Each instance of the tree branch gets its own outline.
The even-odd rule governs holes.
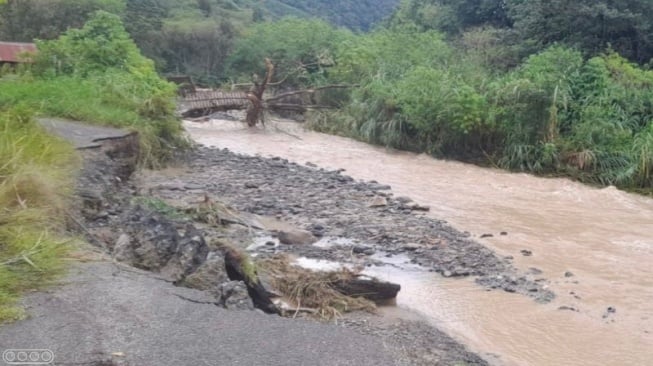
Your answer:
[[[316,92],[320,90],[331,89],[339,89],[359,87],[359,84],[334,84],[332,85],[328,85],[309,89],[305,89],[288,92],[276,95],[276,96],[266,99],[266,103],[267,102],[275,101],[289,96],[300,94],[311,94]]]

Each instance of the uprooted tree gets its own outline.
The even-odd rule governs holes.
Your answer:
[[[356,85],[340,84],[333,84],[284,92],[265,98],[266,93],[270,87],[282,85],[286,79],[275,82],[272,81],[275,74],[275,66],[270,59],[265,58],[265,76],[261,78],[253,73],[251,83],[243,84],[235,84],[231,86],[232,90],[239,87],[249,87],[248,92],[223,92],[211,90],[194,90],[183,94],[184,102],[188,105],[181,115],[198,117],[208,115],[216,111],[222,111],[240,109],[246,109],[246,122],[251,128],[259,123],[265,124],[265,111],[272,111],[276,112],[289,111],[300,113],[304,113],[310,110],[334,108],[333,106],[310,103],[304,103],[303,99],[287,101],[291,97],[302,95],[312,95],[319,91],[329,89],[342,89],[356,87]]]
[[[267,87],[271,82],[274,72],[274,65],[269,58],[265,58],[266,74],[262,82],[259,84],[256,79],[257,78],[255,73],[253,77],[253,85],[251,89],[247,94],[247,98],[249,99],[250,103],[247,109],[246,120],[248,126],[253,127],[259,122],[264,123],[264,109],[263,96]]]
[[[355,85],[339,84],[334,84],[285,92],[268,98],[264,98],[264,94],[268,86],[277,86],[283,83],[285,79],[275,83],[271,82],[274,75],[275,67],[269,58],[265,59],[266,72],[265,76],[259,84],[257,75],[253,75],[252,86],[247,96],[250,103],[247,109],[246,119],[248,126],[253,127],[259,122],[264,123],[264,113],[266,110],[279,111],[291,111],[303,113],[311,109],[327,109],[332,107],[326,105],[295,103],[284,103],[283,100],[289,97],[302,94],[313,94],[321,90],[332,89],[339,89],[355,87]]]

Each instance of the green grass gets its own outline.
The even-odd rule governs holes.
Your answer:
[[[176,220],[185,219],[189,217],[187,214],[176,208],[172,206],[163,200],[158,198],[141,196],[133,199],[132,202],[134,204],[138,204],[146,208],[154,211],[170,219]]]
[[[139,132],[141,144],[141,162],[149,166],[160,166],[174,154],[175,150],[187,148],[188,142],[183,135],[183,130],[178,119],[173,116],[173,93],[152,96],[143,89],[148,88],[130,80],[128,74],[110,73],[109,74],[80,78],[72,76],[60,76],[52,79],[12,75],[0,80],[0,109],[20,104],[29,107],[37,116],[60,117],[100,125],[132,129]]]
[[[0,323],[18,319],[23,316],[23,310],[16,304],[20,294],[49,284],[65,270],[63,258],[70,248],[69,240],[64,233],[66,204],[73,185],[74,174],[78,161],[74,149],[68,144],[44,132],[29,116],[24,110],[16,109],[8,112],[0,112]]]

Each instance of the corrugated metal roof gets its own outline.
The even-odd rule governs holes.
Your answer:
[[[0,62],[20,62],[24,61],[20,56],[24,53],[35,53],[37,50],[35,44],[31,43],[2,42],[0,42]]]

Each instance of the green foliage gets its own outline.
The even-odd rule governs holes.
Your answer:
[[[501,27],[511,25],[507,14],[504,0],[404,0],[399,8],[391,18],[388,24],[395,25],[413,24],[418,30],[438,30],[450,33],[458,33],[464,29],[481,25]]]
[[[396,88],[396,100],[403,116],[418,133],[417,138],[428,143],[426,151],[443,153],[452,147],[459,148],[460,138],[465,135],[481,130],[486,124],[487,101],[484,96],[479,93],[471,86],[467,85],[460,76],[446,71],[433,68],[417,67],[398,82]]]
[[[647,0],[611,1],[607,0],[412,0],[404,0],[389,22],[391,26],[402,25],[409,25],[420,31],[436,29],[453,36],[458,36],[478,27],[491,27],[504,30],[501,35],[503,43],[524,56],[536,53],[550,46],[558,43],[577,48],[587,55],[592,56],[597,55],[611,48],[632,61],[645,65],[653,56],[653,3]]]
[[[348,123],[358,136],[372,142],[403,148],[428,151],[442,155],[453,154],[465,155],[471,150],[482,148],[481,140],[485,139],[493,121],[489,117],[487,111],[488,100],[484,86],[486,72],[476,64],[456,61],[462,57],[442,40],[439,34],[432,32],[415,32],[397,28],[392,31],[383,30],[364,36],[360,36],[342,45],[337,57],[338,65],[331,77],[340,80],[360,80],[362,86],[352,94],[352,100],[346,110],[353,118],[353,122]]]
[[[503,156],[499,163],[504,167],[542,172],[556,167],[543,164],[544,160],[554,166],[558,159],[551,155],[557,151],[554,145],[560,128],[560,120],[568,110],[571,97],[571,87],[572,79],[577,76],[583,63],[582,55],[578,52],[560,47],[553,47],[541,53],[532,56],[517,70],[500,81],[499,86],[495,92],[495,116],[501,127],[501,131],[505,139]]]
[[[165,25],[161,32],[157,34],[158,50],[153,52],[155,57],[159,58],[159,68],[163,73],[191,75],[195,81],[202,84],[215,85],[224,80],[224,71],[226,60],[233,47],[237,32],[231,22],[225,20],[217,24],[210,22],[201,22],[193,25],[171,24]]]
[[[294,15],[308,18],[317,17],[326,20],[335,25],[342,26],[355,30],[368,30],[372,25],[390,15],[399,2],[399,0],[361,0],[357,1],[341,0],[274,0],[265,2],[267,9],[273,14],[279,16]]]
[[[32,71],[20,77],[1,80],[0,106],[9,107],[22,102],[40,115],[55,116],[120,127],[133,128],[141,133],[142,151],[142,162],[151,165],[157,165],[171,156],[175,149],[186,146],[180,123],[174,116],[174,105],[175,89],[173,85],[159,78],[154,69],[153,63],[142,56],[126,32],[117,16],[104,12],[99,12],[81,29],[71,29],[56,40],[39,42],[39,54]]]
[[[395,80],[401,77],[413,67],[420,65],[432,66],[445,65],[451,61],[452,51],[439,34],[434,32],[415,33],[405,29],[397,29],[395,30],[381,30],[354,38],[340,43],[337,56],[337,67],[333,73],[333,78],[347,80],[359,80],[371,77],[380,77],[386,79]]]
[[[351,94],[350,100],[342,110],[329,116],[331,124],[323,119],[315,124],[319,130],[343,133],[372,142],[401,148],[428,152],[440,156],[482,161],[489,159],[503,168],[546,174],[567,174],[589,182],[631,188],[651,187],[653,96],[653,72],[640,68],[613,52],[585,60],[581,52],[564,46],[555,45],[527,58],[520,67],[504,72],[488,70],[494,61],[488,62],[484,45],[453,50],[437,33],[416,31],[412,27],[395,28],[352,38],[341,45],[336,55],[337,66],[329,73],[330,80],[341,82],[356,80],[362,85]]]
[[[132,203],[141,205],[171,219],[183,219],[189,217],[185,213],[178,209],[172,206],[163,200],[157,198],[151,197],[140,196],[133,199]]]
[[[141,159],[144,164],[154,166],[158,165],[170,158],[176,149],[185,147],[187,143],[182,136],[183,131],[180,122],[169,114],[172,106],[171,95],[165,95],[165,100],[151,94],[144,94],[143,88],[148,88],[146,84],[134,82],[130,74],[114,72],[83,78],[72,76],[62,76],[47,79],[25,77],[0,81],[0,108],[7,107],[21,103],[27,106],[38,115],[60,117],[116,127],[123,127],[135,129],[141,134]]]
[[[0,322],[14,320],[22,316],[22,311],[16,307],[16,298],[22,292],[39,288],[51,282],[64,268],[63,257],[70,248],[63,235],[65,229],[64,216],[67,195],[71,193],[73,171],[76,166],[76,160],[73,148],[66,143],[44,132],[31,118],[25,107],[20,107],[0,113]]]
[[[99,10],[81,29],[71,29],[55,40],[38,42],[37,46],[39,50],[36,60],[37,67],[35,71],[42,73],[48,72],[55,75],[64,74],[72,74],[84,77],[92,73],[102,72],[108,69],[117,69],[129,72],[137,76],[156,76],[152,62],[141,55],[139,50],[124,28],[119,16]]]
[[[14,41],[31,42],[36,39],[54,39],[70,28],[77,28],[82,26],[95,11],[102,10],[120,15],[125,8],[124,0],[9,0],[0,5],[0,39],[8,41]]]
[[[270,58],[275,66],[276,79],[285,79],[291,85],[297,85],[309,83],[315,83],[326,78],[328,68],[334,65],[334,53],[337,46],[351,37],[351,33],[333,27],[323,21],[317,20],[305,20],[294,18],[287,18],[274,23],[261,23],[254,26],[236,44],[234,50],[228,60],[228,74],[249,81],[251,74],[261,71],[264,58]]]

